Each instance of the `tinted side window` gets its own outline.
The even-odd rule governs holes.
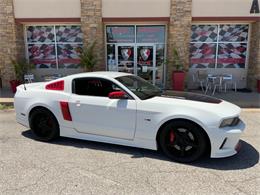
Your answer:
[[[111,92],[121,90],[117,86],[110,81],[104,79],[94,78],[79,78],[73,80],[73,93],[79,95],[97,96],[102,97],[108,97],[108,94]]]

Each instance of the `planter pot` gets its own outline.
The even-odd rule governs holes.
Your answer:
[[[257,90],[259,94],[260,92],[260,79],[258,79],[257,82]]]
[[[176,91],[183,91],[184,89],[185,73],[186,72],[180,71],[173,71],[172,76],[172,89]]]
[[[17,80],[11,80],[10,83],[12,92],[15,93],[16,93],[16,87],[20,85],[21,83],[21,81]]]

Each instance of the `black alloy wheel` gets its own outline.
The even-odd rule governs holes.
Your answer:
[[[205,152],[207,143],[205,134],[201,128],[193,123],[183,120],[179,120],[177,121],[173,121],[167,124],[162,130],[160,134],[159,140],[162,151],[171,159],[179,162],[188,163],[196,160],[202,156]]]
[[[31,130],[38,140],[43,141],[50,141],[58,137],[59,135],[59,126],[58,122],[56,118],[49,110],[43,108],[39,108],[35,110],[30,114],[30,116],[29,121]]]

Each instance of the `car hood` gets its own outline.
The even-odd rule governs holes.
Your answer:
[[[184,92],[174,91],[172,92],[165,92],[160,96],[162,97],[178,99],[194,101],[203,102],[208,103],[219,104],[223,101],[214,97],[209,96],[201,94],[192,93],[188,92]]]
[[[145,100],[147,104],[148,104],[156,110],[171,113],[180,112],[192,115],[196,113],[204,113],[206,116],[211,114],[216,115],[222,118],[230,117],[235,116],[239,116],[241,111],[240,107],[226,101],[222,100],[212,97],[204,95],[186,92],[168,92],[150,99]]]

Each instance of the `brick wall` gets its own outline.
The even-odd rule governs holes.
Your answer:
[[[184,65],[185,70],[188,70],[189,66],[189,46],[191,30],[192,12],[191,14],[192,6],[192,0],[172,0],[171,3],[171,12],[170,21],[168,29],[168,39],[167,43],[168,45],[167,52],[168,56],[167,54],[169,60],[172,60],[172,55],[173,47],[177,49]],[[166,79],[166,88],[171,88],[171,75],[174,68],[171,64],[168,64],[166,70],[167,68]]]
[[[86,45],[96,40],[96,44],[95,51],[97,54],[98,59],[97,66],[93,69],[98,70],[105,70],[105,58],[104,60],[105,53],[104,55],[105,50],[104,37],[104,33],[102,19],[102,5],[101,0],[94,0],[96,1],[90,0],[81,0],[81,25],[82,31],[84,35],[84,44]]]
[[[11,59],[15,59],[19,56],[24,56],[24,52],[23,29],[22,25],[16,25],[15,22],[14,18],[13,1],[11,0],[0,1],[0,56],[0,63],[1,75],[3,86],[4,87],[9,87],[9,81],[16,78],[15,77],[14,69],[11,63]]]
[[[248,87],[254,90],[256,89],[256,80],[257,78],[260,79],[260,22],[256,22],[252,24],[251,32],[250,45],[250,51],[248,69]]]

